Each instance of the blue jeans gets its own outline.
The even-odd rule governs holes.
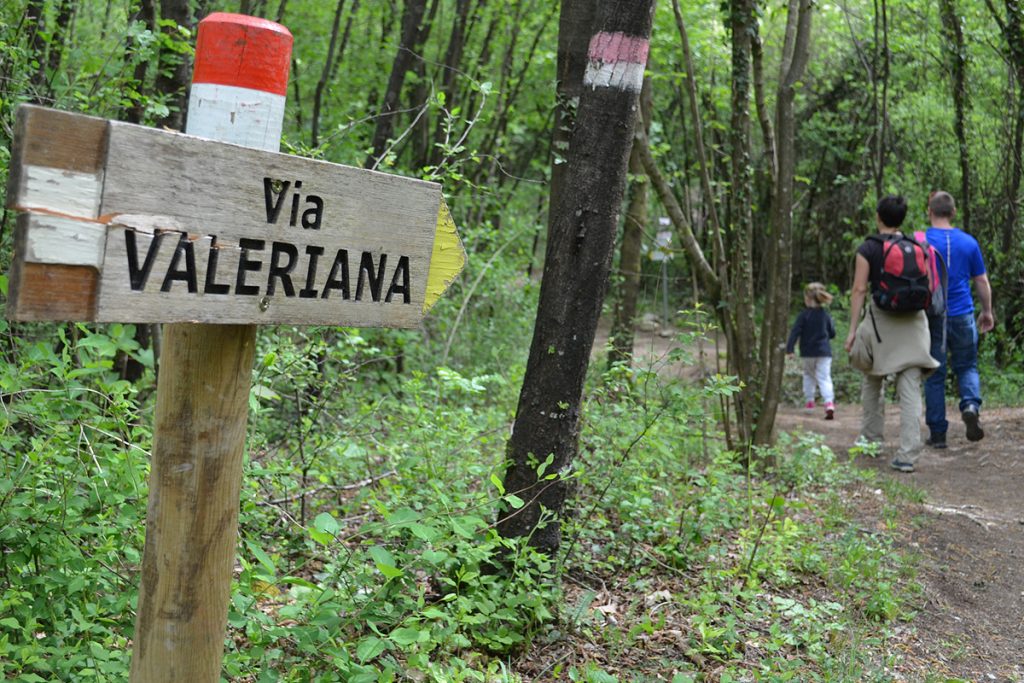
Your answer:
[[[948,365],[956,376],[960,399],[959,408],[962,412],[968,405],[980,406],[982,402],[980,391],[980,380],[977,365],[977,351],[978,335],[973,314],[948,317],[944,327],[941,318],[929,319],[931,338],[931,355],[941,364],[925,383],[926,423],[933,434],[945,434],[949,428],[946,418],[945,388]]]

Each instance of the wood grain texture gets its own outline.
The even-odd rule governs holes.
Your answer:
[[[101,198],[103,180],[102,173],[83,173],[45,166],[23,165],[19,171],[21,182],[15,202],[17,210],[35,210],[56,213],[72,217],[93,218],[97,216]]]
[[[153,467],[147,514],[147,530],[132,658],[131,683],[216,683],[220,678],[238,524],[238,513],[249,396],[257,328],[253,325],[195,325],[179,323],[165,326],[154,431]],[[154,236],[166,220],[152,219],[149,227]],[[131,226],[137,236],[146,229],[145,219]],[[260,146],[277,148],[280,140],[263,140]],[[209,18],[199,24],[200,42],[204,37]],[[175,212],[164,210],[137,212],[154,216]],[[247,41],[236,41],[233,48],[246,52]],[[193,199],[187,195],[178,198],[188,207]],[[290,48],[277,57],[289,62]],[[204,67],[201,52],[195,69]],[[174,173],[186,173],[188,169],[174,168]]]
[[[20,251],[22,259],[27,262],[41,264],[89,266],[98,272],[102,264],[107,232],[106,226],[97,222],[76,220],[47,214],[26,213],[21,220],[25,225],[23,247]]]
[[[16,207],[24,182],[23,169],[27,166],[42,166],[85,174],[96,174],[102,170],[105,160],[107,121],[103,119],[49,109],[32,105],[21,105],[17,111],[7,192],[7,207]]]
[[[255,345],[255,326],[167,325],[165,329],[157,396],[145,546],[130,680],[136,683],[214,683],[219,680],[235,550],[249,388]]]
[[[22,322],[57,321],[75,321],[92,320],[95,316],[98,285],[98,272],[92,267],[29,263],[21,262],[13,265],[9,279],[9,295],[6,314],[9,320]]]
[[[31,263],[22,258],[15,258],[10,271],[6,315],[8,319],[23,322],[46,321],[86,321],[95,319],[98,298],[99,274],[97,268],[84,265],[43,263]],[[17,219],[14,238],[16,254],[24,254],[30,250],[27,245],[32,221],[37,217],[30,214],[20,214]]]
[[[105,236],[103,225],[73,220],[77,218],[93,219],[97,216],[106,154],[107,124],[105,120],[23,104],[17,113],[6,199],[8,207],[22,209],[27,205],[42,209],[44,213],[23,213],[18,215],[6,310],[7,318],[19,321],[83,321],[95,319],[98,299],[99,273]]]
[[[438,184],[280,154],[249,149],[126,124],[112,123],[101,215],[118,215],[111,225],[104,262],[98,314],[100,321],[330,324],[383,327],[415,327],[422,318],[441,196]],[[350,283],[348,299],[340,288],[325,295],[327,281],[341,250],[346,251]],[[366,285],[357,297],[363,253],[371,255],[374,275],[385,280],[379,297],[370,296]],[[258,294],[238,295],[238,261],[246,243],[262,242],[262,249],[248,249],[250,270],[246,274],[245,287],[258,287]],[[142,290],[131,288],[131,254],[142,263],[153,245],[151,274]],[[402,257],[406,258],[410,294],[385,300]],[[228,293],[212,293],[203,286],[211,269],[210,249],[218,251],[214,280],[232,285]],[[179,271],[190,264],[192,258],[198,287],[193,292],[185,279],[165,281],[172,263]],[[276,265],[293,264],[287,282],[279,278],[271,285],[275,243],[280,246]],[[154,246],[153,236],[173,230],[188,233],[188,253],[178,248],[179,235],[163,236]],[[124,231],[145,221],[134,243],[128,243]],[[265,178],[281,182],[279,193],[267,193]],[[304,215],[311,224],[316,217],[317,229],[303,228]],[[273,223],[267,216],[279,205]],[[285,251],[295,251],[291,262]],[[318,254],[311,265],[311,250]]]

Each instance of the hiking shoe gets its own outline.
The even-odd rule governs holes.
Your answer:
[[[946,437],[946,433],[931,433],[925,444],[933,449],[947,449]]]
[[[813,410],[816,406],[815,407],[815,402],[812,400],[806,402],[805,407],[804,405],[805,410]]]
[[[900,459],[896,459],[891,462],[891,468],[897,471],[905,473],[911,473],[915,471],[914,464],[909,462],[898,460]]]
[[[834,420],[834,412],[835,408],[834,403],[828,401],[825,405],[825,420]]]
[[[968,440],[973,442],[980,441],[984,436],[984,432],[979,423],[980,415],[979,417],[978,405],[970,404],[961,412],[961,416],[966,428],[966,436]]]

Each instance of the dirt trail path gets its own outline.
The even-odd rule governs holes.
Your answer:
[[[891,471],[888,457],[858,457],[855,463],[923,491],[924,502],[905,504],[897,533],[899,547],[919,557],[917,579],[924,593],[916,601],[919,611],[912,623],[899,627],[887,650],[902,657],[892,670],[896,680],[928,683],[950,679],[972,682],[1024,683],[1024,408],[984,409],[981,419],[987,436],[979,443],[968,443],[954,407],[947,412],[950,419],[949,448],[943,451],[926,448],[912,475]],[[776,426],[783,430],[802,430],[820,433],[839,456],[845,456],[859,433],[861,415],[860,406],[839,405],[835,421],[824,421],[820,412],[807,413],[800,407],[781,407]],[[660,335],[654,330],[637,330],[634,352],[638,362],[666,376],[694,379],[701,373],[697,368],[670,361],[668,354],[678,345],[674,334]],[[864,527],[885,530],[877,505],[862,508]],[[887,405],[886,437],[898,436],[898,409]],[[607,325],[600,326],[594,352],[600,354],[607,337]],[[713,355],[713,343],[704,350]],[[888,453],[895,446],[887,441]]]
[[[899,628],[889,650],[905,654],[896,672],[906,681],[924,681],[926,673],[946,675],[973,682],[994,681],[1016,683],[1024,682],[1024,409],[985,409],[981,420],[987,436],[976,444],[965,440],[962,423],[951,421],[947,451],[925,450],[913,474],[900,474],[888,468],[889,458],[860,456],[855,463],[923,490],[924,503],[906,505],[898,533],[900,547],[920,556],[917,579],[924,588],[918,615],[910,625]],[[836,421],[825,422],[816,410],[811,414],[798,407],[785,407],[776,422],[782,430],[800,429],[821,433],[835,453],[844,455],[857,437],[861,416],[859,406],[838,406]],[[887,406],[886,437],[893,439],[898,435],[897,406]],[[881,524],[866,508],[864,523],[870,527]],[[889,453],[895,445],[890,441],[885,445]]]

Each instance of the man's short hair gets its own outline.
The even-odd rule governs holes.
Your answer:
[[[893,228],[897,228],[901,226],[907,213],[907,204],[904,197],[897,195],[888,195],[879,201],[876,211],[879,218],[886,227]]]
[[[949,219],[954,217],[956,208],[954,199],[950,194],[944,191],[935,191],[929,199],[929,210],[935,217]]]

